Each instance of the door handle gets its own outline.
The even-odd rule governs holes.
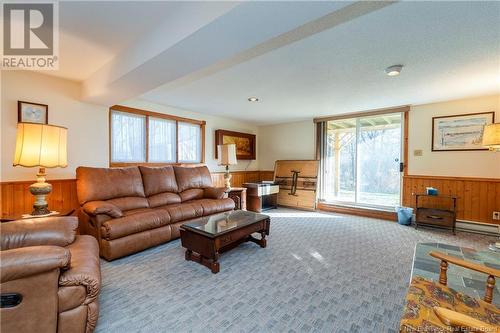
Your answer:
[[[400,162],[399,165],[400,172],[403,172],[404,170],[404,163],[402,162]]]

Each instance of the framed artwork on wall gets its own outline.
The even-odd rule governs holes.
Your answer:
[[[18,122],[38,123],[43,124],[48,124],[48,105],[36,103],[22,101],[18,101]]]
[[[223,144],[236,144],[236,155],[238,160],[256,160],[256,136],[252,134],[230,131],[220,129],[215,131],[215,158],[218,158],[217,153],[217,146]]]
[[[495,112],[483,112],[481,113],[474,113],[458,115],[433,117],[432,120],[432,151],[461,151],[488,150],[488,148],[482,146],[482,141],[484,126],[490,124],[494,123]]]

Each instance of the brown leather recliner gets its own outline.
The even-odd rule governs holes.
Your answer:
[[[111,260],[134,253],[179,237],[180,233],[180,225],[191,219],[214,214],[235,209],[235,205],[233,199],[225,198],[224,188],[214,188],[208,167],[147,167],[141,166],[124,168],[100,168],[78,167],[76,171],[78,200],[81,206],[79,214],[81,232],[93,236],[98,240],[101,256],[107,260]]]
[[[94,237],[77,235],[78,221],[76,217],[49,217],[14,221],[1,224],[1,247],[0,256],[1,280],[0,289],[1,293],[0,332],[60,332],[68,333],[93,332],[97,322],[99,310],[98,301],[101,282],[98,245]]]

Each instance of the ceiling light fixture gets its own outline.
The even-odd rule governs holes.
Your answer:
[[[248,100],[250,102],[256,102],[260,100],[256,97],[249,97]]]
[[[385,70],[386,74],[389,76],[396,76],[400,74],[402,70],[403,66],[404,65],[392,65],[394,66],[387,67]]]

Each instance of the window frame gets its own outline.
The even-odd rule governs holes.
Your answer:
[[[187,118],[166,114],[119,105],[115,105],[109,108],[108,121],[108,135],[109,157],[109,167],[118,167],[137,166],[141,165],[146,166],[186,165],[201,165],[205,163],[205,133],[206,121]],[[144,162],[116,162],[112,160],[112,115],[113,111],[145,116],[145,160]],[[176,121],[175,122],[176,132],[176,151],[175,162],[149,162],[149,119],[150,117]],[[200,126],[201,152],[201,158],[200,162],[179,162],[179,138],[178,134],[179,126],[179,122],[195,124]]]

